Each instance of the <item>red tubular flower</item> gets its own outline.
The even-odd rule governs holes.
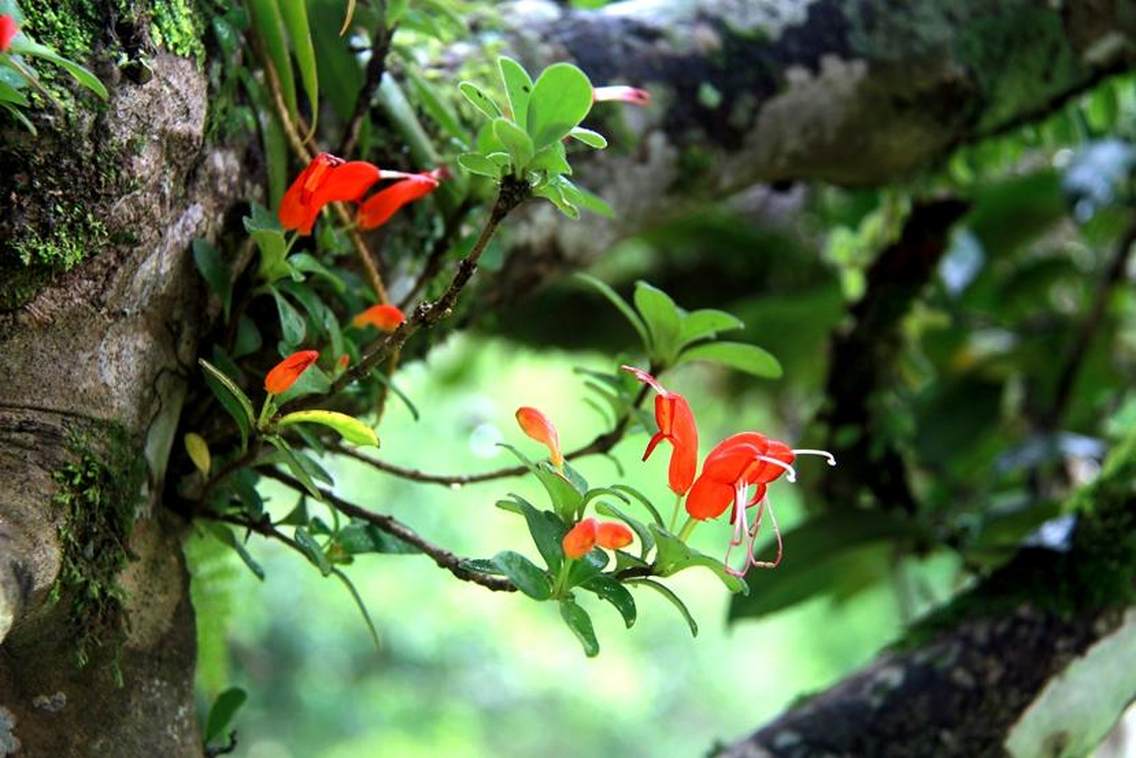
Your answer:
[[[17,23],[11,15],[5,14],[0,15],[0,52],[7,52],[10,46],[12,40],[20,31]]]
[[[590,517],[582,520],[566,533],[562,541],[562,546],[566,559],[577,559],[587,554],[595,546],[597,539],[597,524],[595,519]]]
[[[595,543],[604,548],[613,549],[618,549],[628,546],[633,540],[633,534],[629,528],[623,524],[616,522],[601,522],[596,527]]]
[[[361,204],[357,217],[357,226],[364,230],[373,229],[383,225],[401,208],[433,192],[439,185],[445,173],[441,168],[436,170],[417,174],[405,174],[401,172],[382,172],[382,178],[398,178],[398,181],[374,194]]]
[[[356,315],[352,322],[355,327],[373,326],[381,331],[389,333],[394,331],[407,320],[401,309],[393,305],[375,305]]]
[[[704,520],[718,517],[732,505],[731,521],[736,527],[724,560],[727,570],[743,577],[751,565],[767,569],[777,566],[782,558],[781,536],[767,494],[768,485],[784,474],[791,483],[796,480],[796,472],[792,465],[797,455],[808,454],[825,456],[831,466],[836,464],[833,456],[825,451],[806,449],[791,449],[785,444],[755,432],[734,434],[721,442],[706,456],[701,473],[691,488],[686,501],[686,510],[691,517]],[[773,562],[756,560],[753,549],[766,510],[768,510],[777,541],[777,555]],[[728,563],[730,551],[744,542],[747,546],[747,559],[742,571],[734,570]],[[747,509],[756,505],[759,509],[751,527],[747,522]],[[753,496],[748,495],[753,486]]]
[[[543,444],[549,449],[551,462],[559,469],[563,469],[564,458],[562,453],[556,428],[544,414],[532,407],[520,407],[516,412],[516,418],[522,430],[526,435]]]
[[[324,206],[333,202],[358,200],[380,177],[380,170],[371,163],[359,161],[348,162],[327,153],[321,153],[312,160],[291,185],[283,197],[278,215],[281,224],[287,230],[295,229],[302,235],[310,234],[316,218]]]
[[[293,353],[276,365],[266,376],[264,385],[267,392],[274,395],[282,394],[293,385],[302,373],[318,359],[319,355],[318,351],[306,350]]]
[[[639,106],[647,106],[650,102],[650,93],[643,89],[626,86],[606,86],[593,89],[593,102],[607,102],[616,101]]]
[[[689,490],[694,480],[697,469],[698,449],[698,434],[694,415],[688,403],[681,394],[669,391],[650,374],[635,367],[625,365],[621,368],[633,374],[637,379],[653,388],[657,394],[655,401],[655,414],[658,431],[650,440],[642,458],[647,460],[658,444],[664,439],[669,441],[673,446],[668,475],[670,489],[680,496]]]

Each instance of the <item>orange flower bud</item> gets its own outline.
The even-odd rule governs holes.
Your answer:
[[[306,350],[294,353],[287,357],[275,366],[266,376],[264,385],[267,392],[276,395],[284,392],[291,387],[303,372],[318,359],[319,355],[318,351]]]
[[[5,14],[0,16],[0,52],[5,52],[9,49],[11,41],[19,32],[19,27],[16,21],[11,15]]]
[[[596,528],[596,543],[603,548],[616,549],[625,547],[633,542],[633,534],[627,526],[617,522],[601,522]]]
[[[595,546],[597,539],[597,525],[595,519],[589,517],[576,524],[564,537],[562,541],[562,546],[565,556],[570,559],[577,559],[587,554]]]
[[[557,430],[545,415],[533,407],[521,407],[516,412],[516,420],[526,435],[548,447],[551,461],[558,469],[563,468],[564,458],[561,451]]]
[[[393,305],[375,305],[356,315],[351,322],[357,327],[373,326],[381,331],[389,333],[394,331],[407,320],[401,309]]]

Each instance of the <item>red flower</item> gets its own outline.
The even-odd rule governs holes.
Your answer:
[[[558,469],[562,469],[564,464],[564,458],[562,453],[556,428],[544,414],[532,407],[522,407],[517,410],[515,415],[519,425],[526,435],[548,447],[551,461]]]
[[[647,106],[650,102],[650,94],[645,90],[638,88],[626,86],[606,86],[595,88],[593,92],[593,102],[605,102],[616,101],[641,106]]]
[[[633,535],[629,528],[618,522],[598,522],[593,518],[589,517],[582,520],[566,533],[562,541],[562,546],[565,556],[570,559],[577,559],[587,554],[597,545],[604,548],[617,549],[625,547],[633,542]]]
[[[577,559],[587,554],[596,545],[597,529],[596,519],[588,517],[582,520],[566,533],[562,541],[562,546],[566,559]]]
[[[283,197],[278,215],[280,222],[286,230],[295,229],[304,235],[310,234],[316,218],[324,206],[333,202],[358,200],[380,177],[380,170],[370,163],[360,161],[348,162],[327,153],[321,153],[312,160],[291,185]]]
[[[651,386],[657,393],[655,401],[655,414],[658,431],[650,440],[642,458],[647,460],[657,445],[665,438],[673,447],[668,476],[670,489],[679,495],[685,494],[690,488],[697,470],[698,448],[698,434],[695,419],[688,403],[681,394],[669,391],[665,388],[650,374],[635,367],[625,365],[621,368],[633,374],[638,380]]]
[[[302,373],[318,359],[319,355],[318,351],[308,350],[293,353],[276,365],[266,376],[264,385],[267,392],[274,395],[282,394],[293,385]]]
[[[375,305],[356,315],[352,322],[354,326],[361,327],[369,325],[373,326],[381,331],[389,333],[394,331],[407,320],[401,309],[393,305]]]
[[[701,473],[691,488],[686,501],[686,510],[692,518],[703,520],[717,518],[733,504],[731,520],[736,527],[724,560],[728,571],[742,577],[751,565],[769,569],[778,565],[782,556],[781,538],[767,493],[768,485],[786,473],[790,482],[795,481],[796,473],[792,465],[798,454],[814,454],[826,457],[830,465],[836,465],[833,456],[825,451],[802,449],[793,450],[783,443],[754,432],[746,432],[731,436],[719,443],[706,457]],[[768,510],[777,541],[777,556],[772,563],[755,559],[753,548],[766,510]],[[741,571],[734,570],[728,563],[730,551],[744,542],[748,545],[746,563]],[[747,522],[746,510],[756,505],[759,509],[751,527]],[[751,486],[755,490],[749,495]]]
[[[400,172],[382,172],[382,178],[398,178],[399,180],[368,198],[360,207],[357,217],[357,226],[364,230],[373,229],[383,225],[402,207],[431,193],[437,188],[445,173],[441,168],[433,171],[415,174],[407,174]]]
[[[596,527],[596,544],[609,549],[618,549],[628,546],[633,540],[633,534],[627,526],[617,522],[601,522]]]
[[[10,46],[12,40],[20,31],[18,24],[11,15],[0,15],[0,52],[7,52]]]

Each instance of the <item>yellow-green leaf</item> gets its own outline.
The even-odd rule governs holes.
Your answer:
[[[196,467],[203,475],[208,476],[211,466],[211,455],[206,441],[198,434],[191,432],[184,435],[184,442],[185,448],[190,458]]]
[[[305,410],[287,414],[279,420],[278,425],[283,426],[301,423],[315,423],[330,427],[340,434],[345,441],[357,445],[366,445],[379,446],[379,441],[373,429],[354,417],[334,411],[320,410]]]

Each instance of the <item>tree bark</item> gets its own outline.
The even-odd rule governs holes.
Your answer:
[[[190,264],[189,241],[216,233],[233,203],[256,195],[247,167],[257,161],[206,142],[209,95],[205,73],[191,61],[162,53],[149,61],[154,76],[143,84],[101,69],[113,92],[105,110],[40,115],[41,137],[6,130],[0,154],[0,542],[0,754],[45,756],[201,754],[192,693],[194,624],[178,542],[186,526],[161,506],[164,473],[204,318],[203,293]],[[625,82],[650,87],[658,104],[647,110],[612,109],[596,118],[615,139],[607,154],[581,163],[582,184],[598,190],[619,209],[618,221],[565,224],[547,206],[535,208],[510,238],[510,263],[485,293],[489,308],[568,266],[585,265],[613,241],[701,199],[718,198],[758,182],[813,179],[860,185],[889,182],[935,162],[954,146],[1034,117],[1133,61],[1132,2],[1086,0],[964,0],[959,3],[813,0],[760,3],[675,0],[619,4],[597,12],[569,11],[551,3],[523,2],[510,14],[512,46],[531,68],[554,59],[574,59],[599,83]],[[111,576],[93,577],[124,589],[120,605],[100,606],[101,639],[83,668],[75,666],[76,643],[91,631],[77,612],[90,588],[64,581],[94,541],[112,544]],[[34,265],[36,256],[68,259],[68,273],[46,275]],[[1039,645],[1086,639],[1080,625],[1047,641],[1022,631]]]

